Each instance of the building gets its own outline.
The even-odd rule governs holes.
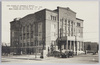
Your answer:
[[[86,51],[89,53],[98,52],[99,48],[99,44],[96,42],[84,42],[84,51],[88,50]]]
[[[83,52],[84,51],[83,34],[83,20],[78,18],[76,18],[76,12],[72,11],[70,8],[56,7],[58,8],[54,10],[44,9],[34,13],[35,14],[30,14],[22,18],[17,18],[13,20],[15,21],[10,22],[11,29],[10,27],[11,33],[11,47],[13,50],[11,51],[24,54],[28,54],[39,53],[44,52],[44,55],[48,53],[48,52],[51,48],[51,46],[52,44],[55,49],[53,50],[61,50],[59,51],[68,50],[73,50],[75,54],[78,54]]]
[[[10,44],[9,43],[5,43],[3,42],[1,47],[2,53],[1,55],[4,56],[8,55],[9,53],[10,55]]]

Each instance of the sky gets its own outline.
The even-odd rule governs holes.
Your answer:
[[[46,8],[52,10],[56,9],[57,7],[58,6],[67,8],[68,7],[72,10],[76,12],[76,14],[77,12],[76,17],[84,20],[83,27],[83,37],[84,41],[99,42],[99,2],[97,1],[28,1],[24,2],[26,1],[22,2],[21,1],[19,2],[15,1],[13,2],[9,1],[9,2],[4,1],[3,3],[2,1],[2,23],[1,21],[2,25],[2,42],[9,43],[10,43],[10,22],[14,20],[13,19],[17,17],[21,17],[21,18],[29,14],[31,14],[38,11],[43,9]],[[32,9],[22,10],[17,9],[16,11],[13,7],[14,5],[14,7],[17,6],[23,6],[21,5],[34,6]]]

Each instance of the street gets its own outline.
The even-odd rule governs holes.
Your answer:
[[[92,64],[99,63],[99,58],[98,54],[94,55],[90,54],[85,54],[87,55],[84,54],[80,55],[68,58],[62,58],[48,57],[43,59],[37,58],[36,59],[34,55],[26,55],[14,56],[10,56],[8,57],[9,56],[5,57],[3,55],[1,63],[73,63],[86,64]]]

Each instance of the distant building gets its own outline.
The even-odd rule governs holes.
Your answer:
[[[69,8],[57,7],[57,9],[55,10],[44,9],[37,12],[33,14],[30,14],[22,18],[18,19],[14,19],[14,21],[10,22],[11,29],[10,27],[11,33],[11,43],[12,51],[19,53],[22,51],[23,54],[41,53],[43,49],[45,53],[46,55],[47,53],[49,48],[50,50],[52,44],[55,48],[55,50],[62,50],[60,51],[67,50],[73,50],[75,54],[78,53],[82,53],[84,51],[83,34],[83,20],[78,18],[76,18],[76,12],[73,11]],[[18,51],[19,50],[21,51]]]
[[[10,54],[10,44],[8,43],[2,43],[2,48],[1,46],[2,50],[1,54],[2,52],[2,55],[6,55]]]
[[[88,50],[86,51],[89,53],[94,52],[98,52],[99,48],[99,44],[96,42],[84,42],[84,51]]]

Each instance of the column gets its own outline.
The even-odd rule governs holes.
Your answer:
[[[73,50],[75,54],[75,41],[73,41]]]
[[[66,50],[68,50],[68,40],[66,40]]]
[[[24,41],[23,36],[23,31],[24,33],[23,26],[21,30],[22,32],[22,55],[24,51],[23,52],[24,47],[23,49],[24,45],[23,47],[24,42],[23,39]]]
[[[80,42],[78,40],[78,51],[80,51]]]
[[[72,44],[71,46],[71,44],[72,42],[70,40],[70,51],[71,49]]]
[[[76,45],[76,55],[78,55],[78,51],[77,53],[78,49],[78,41],[75,41]]]
[[[79,49],[81,52],[81,40],[79,43]]]
[[[84,52],[84,42],[82,42],[82,48]]]
[[[71,28],[71,20],[70,23],[70,33],[69,33],[71,37],[71,31],[72,33]]]

